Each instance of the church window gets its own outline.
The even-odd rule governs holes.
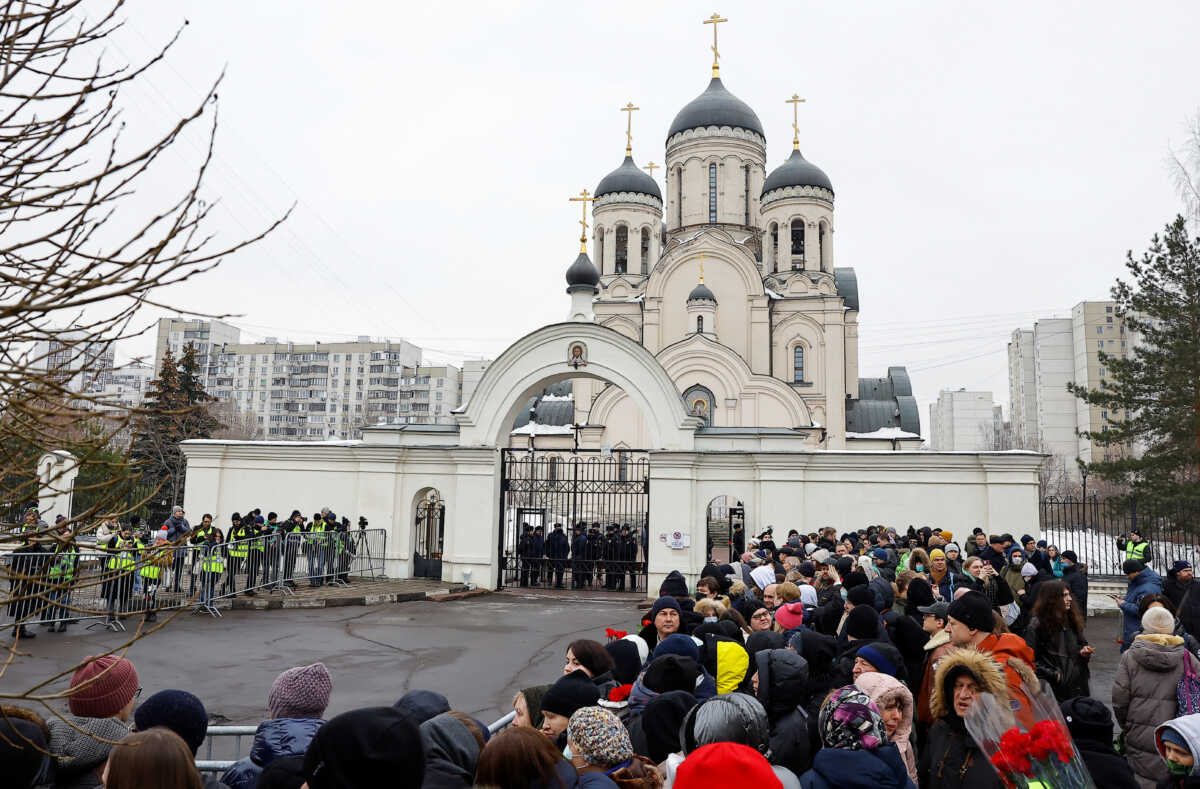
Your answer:
[[[778,243],[779,239],[778,232],[778,223],[772,223],[770,229],[770,248],[771,268],[773,272],[778,271]]]
[[[717,220],[717,165],[714,163],[709,165],[709,222],[714,224]]]
[[[827,253],[826,244],[826,224],[823,222],[818,225],[818,253],[820,260],[820,267],[822,271],[827,271],[829,258]]]
[[[649,255],[650,243],[650,230],[647,228],[642,228],[640,236],[641,238],[641,268],[640,270],[643,275],[648,274]]]
[[[623,225],[618,225],[616,229],[615,260],[615,273],[620,274],[626,273],[627,269],[628,243],[628,228]]]
[[[794,374],[793,379],[794,383],[804,383],[804,347],[797,345],[794,349]]]
[[[677,226],[682,227],[682,210],[683,188],[683,169],[681,167],[677,169],[677,185],[676,189],[677,201]]]
[[[750,165],[744,165],[744,208],[745,218],[744,223],[747,227],[751,225],[750,212]]]
[[[704,327],[703,316],[697,316],[697,330],[696,328],[697,333],[704,333]]]
[[[596,241],[597,251],[597,261],[599,270],[603,273],[604,271],[604,251],[605,233],[602,227],[597,229]]]
[[[792,221],[791,226],[792,266],[792,270],[802,270],[804,267],[804,257],[805,253],[804,240],[804,219],[797,219]]]

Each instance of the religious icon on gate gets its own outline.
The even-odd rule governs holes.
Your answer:
[[[569,347],[569,351],[567,363],[575,369],[587,365],[587,352],[586,345],[581,342],[574,342]]]

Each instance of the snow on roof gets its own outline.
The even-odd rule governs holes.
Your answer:
[[[904,431],[900,427],[882,427],[874,431],[867,433],[861,433],[848,431],[846,434],[846,439],[881,439],[885,440],[904,439],[921,439],[920,435]]]
[[[573,401],[573,392],[569,392],[563,395],[548,394],[542,395],[540,399],[542,402],[557,401]]]
[[[573,427],[570,425],[545,425],[534,423],[528,423],[525,425],[511,431],[511,435],[555,435],[573,435]]]
[[[769,298],[777,299],[777,300],[785,298],[769,288],[764,288],[765,291]]]

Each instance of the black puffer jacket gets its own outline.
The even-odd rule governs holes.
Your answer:
[[[808,735],[808,715],[804,707],[808,700],[808,663],[804,658],[787,648],[760,651],[756,657],[758,684],[756,695],[767,711],[770,728],[771,763],[787,768],[797,775],[801,775],[811,767],[812,757]]]
[[[840,682],[835,661],[838,652],[836,638],[808,630],[802,630],[802,639],[800,655],[807,661],[809,677],[807,683],[807,689],[810,695],[806,707],[808,715],[809,745],[810,753],[814,753],[821,748],[820,730],[817,722],[821,703],[831,690],[846,683]]]
[[[1064,565],[1063,570],[1062,580],[1067,586],[1076,602],[1085,615],[1087,611],[1088,589],[1087,570],[1086,566],[1077,564],[1069,567]]]
[[[1089,644],[1082,634],[1067,626],[1056,634],[1047,634],[1039,625],[1039,620],[1034,616],[1025,634],[1026,641],[1034,651],[1036,675],[1049,683],[1056,699],[1060,702],[1080,696],[1090,696],[1089,682],[1090,678],[1089,661],[1080,654],[1080,650]]]

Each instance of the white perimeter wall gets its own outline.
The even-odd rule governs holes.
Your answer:
[[[662,452],[651,453],[649,562],[651,590],[672,569],[682,570],[693,582],[704,563],[706,507],[715,496],[732,495],[745,503],[748,535],[773,525],[779,533],[794,527],[805,533],[827,525],[844,531],[882,523],[903,532],[910,524],[951,531],[961,544],[976,525],[987,532],[1038,533],[1037,469],[1044,456],[1027,452],[959,453],[871,451],[789,452]],[[184,443],[188,464],[185,506],[192,520],[209,511],[223,528],[231,512],[257,505],[285,516],[295,507],[308,515],[326,505],[352,519],[365,514],[372,527],[388,528],[388,575],[410,577],[416,501],[434,487],[447,504],[443,580],[461,582],[466,569],[481,587],[495,587],[499,531],[499,452],[492,448],[366,445],[359,442],[321,443],[199,441]],[[676,529],[691,535],[691,549],[671,551],[658,536]]]

